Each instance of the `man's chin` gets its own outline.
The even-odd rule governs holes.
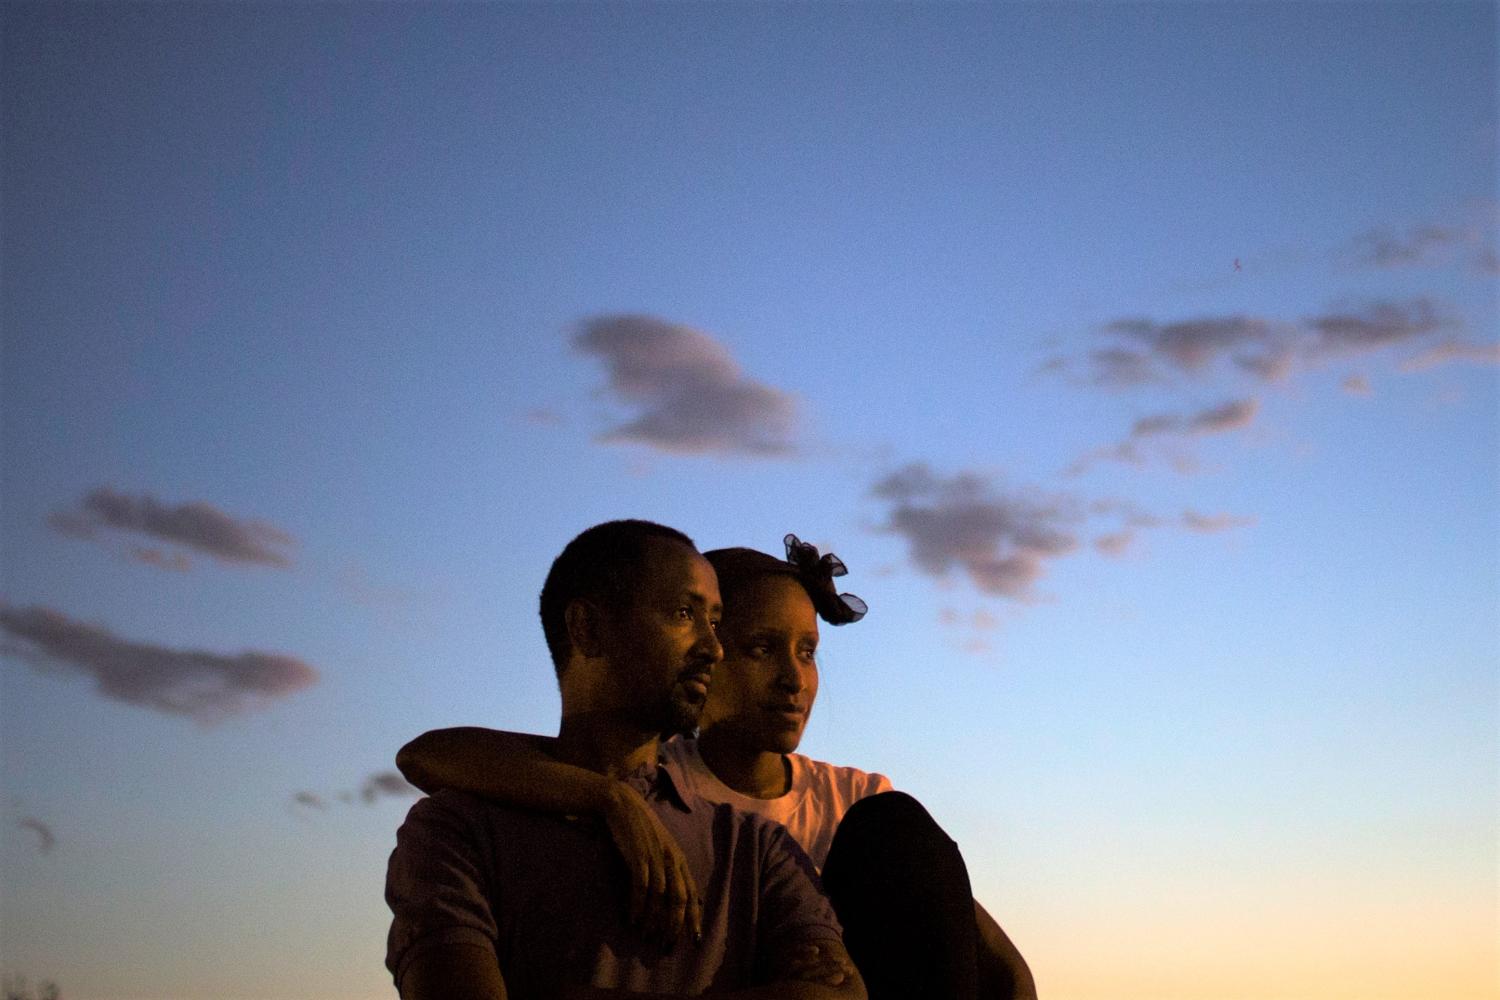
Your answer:
[[[707,699],[681,691],[674,691],[664,709],[664,720],[663,733],[668,734],[690,731],[697,726]]]

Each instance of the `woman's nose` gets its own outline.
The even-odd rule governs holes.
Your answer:
[[[788,654],[782,657],[778,674],[778,685],[793,694],[800,692],[805,686],[801,671],[794,656]]]

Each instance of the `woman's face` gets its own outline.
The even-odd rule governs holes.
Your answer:
[[[819,638],[816,613],[809,597],[797,580],[784,576],[766,576],[737,591],[727,604],[718,635],[724,650],[724,659],[715,669],[700,725],[703,730],[714,729],[747,749],[788,754],[797,748],[818,690],[818,672],[815,655]]]

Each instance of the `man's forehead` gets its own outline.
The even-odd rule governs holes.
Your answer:
[[[645,561],[648,586],[674,590],[685,589],[705,592],[701,595],[714,602],[719,599],[716,574],[708,561],[692,547],[674,539],[654,538],[648,544]]]

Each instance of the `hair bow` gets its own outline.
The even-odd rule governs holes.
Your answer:
[[[831,552],[820,556],[816,546],[803,542],[794,534],[787,534],[784,539],[787,553],[787,562],[793,566],[809,592],[819,616],[826,622],[836,626],[858,621],[864,617],[868,609],[867,604],[856,595],[838,592],[833,579],[846,575],[847,569],[843,562]]]

